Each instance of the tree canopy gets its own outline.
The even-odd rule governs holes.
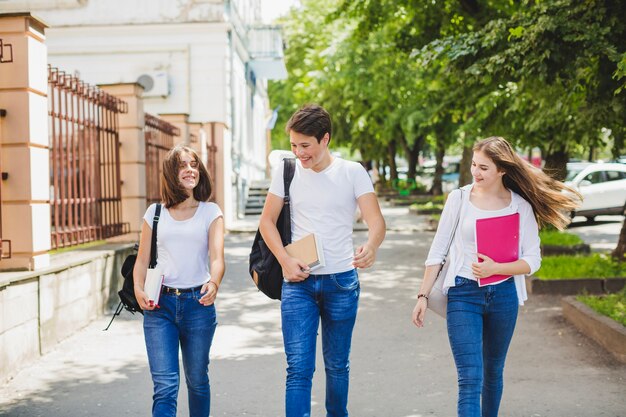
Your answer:
[[[393,179],[396,153],[407,160],[410,175],[414,175],[420,152],[434,154],[441,163],[444,152],[458,151],[480,138],[495,135],[504,136],[521,149],[540,148],[548,166],[563,170],[570,156],[586,156],[605,148],[614,156],[625,153],[626,87],[626,3],[620,0],[489,1],[467,0],[303,0],[301,6],[283,19],[288,79],[270,84],[270,103],[282,106],[273,140],[276,147],[288,147],[288,140],[282,129],[290,114],[306,102],[318,102],[330,111],[334,124],[333,141],[359,151],[364,159],[372,159],[390,167]]]

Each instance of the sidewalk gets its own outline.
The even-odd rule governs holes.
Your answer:
[[[456,377],[443,320],[430,313],[425,328],[417,329],[411,324],[410,315],[433,233],[421,231],[423,219],[409,214],[407,208],[384,208],[390,230],[373,269],[359,272],[362,285],[359,315],[355,329],[351,361],[350,412],[353,417],[450,417],[455,415]],[[107,333],[102,331],[110,317],[104,317],[62,343],[55,350],[24,370],[8,383],[0,387],[0,416],[54,417],[133,415],[149,416],[151,401],[151,384],[145,353],[140,317],[124,312]],[[582,336],[562,319],[559,298],[547,296],[533,296],[521,310],[505,373],[505,390],[500,415],[510,417],[623,417],[626,413],[626,366],[619,364],[593,342]],[[281,337],[279,303],[268,299],[255,290],[247,273],[247,258],[253,237],[252,233],[230,233],[226,239],[227,272],[217,302],[219,324],[211,354],[212,416],[244,416],[277,417],[283,415],[285,363]],[[318,360],[313,389],[313,416],[324,416],[324,368],[318,344]],[[184,382],[180,381],[179,416],[188,415]],[[355,245],[366,239],[366,232],[355,232]]]

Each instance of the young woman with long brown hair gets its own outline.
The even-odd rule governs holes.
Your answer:
[[[411,318],[417,327],[423,327],[430,292],[433,286],[450,241],[449,268],[443,282],[443,292],[447,294],[447,330],[458,374],[458,416],[463,417],[497,417],[503,389],[503,370],[506,356],[516,323],[518,308],[527,298],[524,275],[536,272],[541,265],[539,225],[551,224],[562,230],[570,221],[569,212],[576,208],[580,195],[520,158],[506,140],[500,137],[491,137],[475,143],[471,169],[473,183],[451,193],[444,207],[439,226],[428,255],[424,277],[417,296],[417,302]],[[476,220],[509,215],[519,212],[519,259],[513,262],[499,263],[477,252],[475,240]],[[498,274],[511,277],[496,284],[479,286],[478,279]],[[454,230],[457,217],[460,221]]]
[[[163,201],[157,229],[157,268],[164,277],[158,308],[150,303],[144,289],[146,272],[150,259],[152,224],[157,204],[152,204],[144,214],[139,250],[134,270],[135,295],[144,312],[144,331],[150,369],[154,387],[152,415],[176,417],[179,382],[179,349],[181,350],[188,391],[189,413],[195,417],[208,417],[210,410],[210,389],[208,373],[209,353],[217,322],[214,303],[225,270],[224,255],[224,224],[221,210],[216,204],[208,201],[211,195],[211,182],[208,172],[193,149],[183,146],[175,146],[164,159],[161,180],[161,197]]]

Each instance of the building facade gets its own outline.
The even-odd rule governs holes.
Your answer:
[[[284,78],[286,74],[282,52],[283,46],[279,28],[260,24],[261,0],[0,0],[0,12],[28,11],[42,19],[49,25],[46,40],[49,64],[70,73],[77,73],[86,83],[102,85],[137,82],[144,87],[144,107],[147,112],[175,120],[181,116],[197,129],[184,131],[181,140],[189,144],[201,153],[218,138],[219,152],[216,199],[223,208],[227,227],[238,217],[242,217],[247,189],[251,181],[265,178],[268,148],[266,127],[271,111],[267,93],[267,80]]]

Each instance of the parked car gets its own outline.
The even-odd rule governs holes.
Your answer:
[[[626,164],[614,163],[568,163],[565,183],[579,191],[583,197],[583,201],[580,207],[572,214],[586,217],[588,221],[593,221],[597,215],[624,215],[626,210]]]

